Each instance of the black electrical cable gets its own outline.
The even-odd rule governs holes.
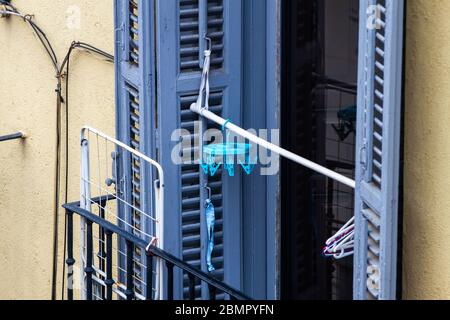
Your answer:
[[[8,1],[4,0],[0,0],[0,4],[5,6],[8,10],[15,12],[18,12],[16,8]]]
[[[68,203],[69,185],[69,150],[68,146],[69,140],[69,88],[70,66],[70,61],[71,55],[74,49],[81,49],[86,50],[94,53],[104,57],[110,62],[114,63],[114,55],[109,54],[104,51],[86,43],[73,41],[61,65],[61,74],[63,74],[65,67],[65,110],[66,114],[65,121],[65,203]],[[63,254],[62,269],[62,274],[65,275],[65,267],[67,239],[67,218],[65,215],[64,226]],[[63,275],[62,281],[61,294],[62,300],[64,300],[65,288],[65,278]]]
[[[44,31],[31,20],[31,16],[24,16],[24,20],[28,22],[37,35],[41,43],[44,47],[52,62],[56,72],[57,84],[56,91],[56,127],[55,170],[55,179],[54,210],[53,233],[53,261],[52,282],[51,299],[56,300],[57,267],[58,243],[59,210],[60,194],[60,169],[61,147],[61,104],[62,100],[60,70],[58,66],[58,60],[52,45],[49,40]]]
[[[57,73],[57,77],[59,74],[58,61],[55,53],[52,46],[47,37],[45,33],[33,22],[32,21],[30,16],[26,16],[25,20],[27,20],[27,21],[33,29],[37,35],[40,41],[44,47],[51,59],[54,67]]]
[[[22,18],[24,22],[28,23],[37,35],[39,40],[43,46],[47,53],[54,67],[57,75],[59,73],[58,62],[57,57],[53,48],[48,38],[43,30],[32,20],[33,16],[31,15],[26,15],[22,14],[14,8],[13,10],[0,11],[4,14],[15,16]]]
[[[114,62],[114,56],[104,51],[89,44],[82,42],[72,42],[71,47],[70,45],[69,51],[63,61],[61,65],[61,70],[63,70],[67,63],[70,58],[70,55],[73,50],[74,49],[78,48],[79,49],[83,49],[88,51],[99,55],[104,57],[105,58],[110,62]]]
[[[66,106],[65,133],[65,149],[66,153],[65,158],[65,198],[66,204],[68,199],[68,184],[69,180],[68,169],[69,165],[68,140],[68,133],[69,119],[68,115],[69,109],[68,105],[69,73],[70,56],[74,48],[83,49],[105,57],[109,61],[114,62],[114,57],[104,51],[86,43],[80,42],[73,42],[70,47],[69,51],[60,67],[58,67],[58,61],[57,56],[46,34],[33,20],[31,15],[25,15],[21,13],[12,5],[4,0],[0,0],[0,4],[4,6],[6,10],[0,10],[0,14],[11,16],[16,16],[22,18],[24,22],[28,23],[35,33],[50,59],[55,70],[57,81],[57,86],[55,90],[57,95],[56,108],[56,132],[55,177],[54,217],[53,238],[53,257],[52,286],[52,300],[56,299],[57,266],[58,246],[59,207],[60,191],[60,181],[61,135],[61,104],[63,101],[61,89],[61,78],[63,75],[64,66],[66,69],[66,77],[65,86],[66,92],[65,96],[66,98],[65,102]],[[64,244],[63,277],[63,293],[64,291],[65,257],[67,230],[67,225],[65,220],[64,233]]]
[[[24,15],[16,10],[0,10],[1,14],[12,16],[16,16],[22,18],[25,22],[29,24],[36,34],[39,40],[46,51],[52,63],[55,70],[57,76],[59,75],[59,71],[58,62],[55,52],[52,46],[45,33],[32,19],[32,15]]]
[[[70,59],[70,55],[73,49],[72,44],[67,55],[68,59],[66,64],[65,83],[65,137],[65,199],[65,203],[68,203],[68,198],[69,170],[69,146],[68,148],[69,140],[69,132],[68,128],[69,122],[69,81]],[[62,275],[63,273],[62,282],[62,286],[61,299],[64,300],[65,274],[65,267],[67,239],[67,218],[65,215],[64,222],[64,231],[63,248]]]
[[[53,244],[53,262],[51,300],[56,300],[57,267],[58,263],[57,261],[59,236],[58,238],[59,216],[60,188],[60,177],[61,145],[61,104],[62,100],[60,70],[58,66],[58,60],[54,50],[49,40],[44,31],[31,20],[31,16],[26,15],[24,18],[30,25],[33,29],[50,57],[56,72],[57,83],[56,92],[56,134],[55,165],[55,192],[54,199]]]

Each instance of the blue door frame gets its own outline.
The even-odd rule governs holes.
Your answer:
[[[279,38],[280,26],[280,0],[245,0],[243,11],[244,16],[243,25],[243,111],[244,128],[265,129],[271,130],[280,128],[279,118],[280,84],[279,72],[280,60],[279,52],[280,48]],[[269,176],[260,175],[259,166],[252,175],[243,177],[243,190],[244,194],[243,203],[243,240],[244,292],[256,299],[275,299],[279,298],[278,255],[278,236],[276,227],[279,221],[279,175]]]

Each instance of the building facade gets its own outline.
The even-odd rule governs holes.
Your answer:
[[[158,160],[164,167],[170,198],[165,203],[165,250],[198,267],[205,269],[205,256],[202,205],[209,193],[202,187],[207,182],[212,188],[212,199],[217,209],[216,246],[213,257],[217,278],[255,298],[267,299],[286,298],[351,298],[358,289],[353,281],[352,262],[330,263],[320,256],[321,242],[335,226],[317,214],[324,211],[343,220],[350,218],[355,204],[347,189],[326,185],[326,181],[281,161],[281,174],[272,176],[238,174],[234,178],[224,174],[206,179],[198,165],[190,163],[174,164],[171,157],[175,142],[170,135],[180,127],[195,135],[193,121],[200,120],[189,112],[190,104],[196,100],[202,67],[201,27],[212,40],[210,109],[244,128],[281,129],[281,145],[297,153],[353,177],[355,168],[357,138],[354,131],[343,137],[321,125],[336,121],[336,104],[340,110],[360,104],[354,91],[362,88],[346,85],[357,82],[361,45],[361,1],[332,2],[274,1],[156,1],[156,7],[145,1],[118,1],[98,4],[82,1],[40,4],[17,0],[12,2],[21,12],[34,14],[34,19],[45,30],[61,62],[73,40],[87,42],[115,54],[115,78],[114,65],[94,55],[78,52],[71,62],[69,125],[69,184],[68,201],[79,201],[79,131],[85,123],[106,132],[131,146],[137,141],[136,149]],[[400,297],[404,299],[447,299],[449,294],[442,283],[447,267],[443,246],[448,235],[445,226],[446,181],[445,176],[446,109],[449,92],[446,88],[446,31],[450,26],[446,18],[450,5],[445,1],[411,0],[403,10],[407,26],[403,31],[403,18],[396,22],[396,37],[391,37],[392,47],[404,41],[404,63],[390,64],[396,76],[405,71],[403,79],[389,80],[404,85],[403,133],[398,129],[397,140],[392,145],[400,151],[397,161],[399,171],[398,196],[388,201],[399,202],[399,241],[392,240],[387,248],[399,247],[390,271],[398,274],[400,280],[391,282],[388,298]],[[22,19],[0,18],[2,114],[0,135],[22,130],[27,136],[26,140],[0,143],[2,152],[0,209],[3,228],[1,233],[2,269],[2,299],[43,299],[51,297],[54,247],[54,221],[56,114],[54,91],[57,83],[51,64],[31,31]],[[61,208],[57,238],[58,298],[61,292],[64,235],[63,212]],[[331,83],[341,94],[318,93],[311,99],[311,83],[330,86],[330,81],[316,74],[338,77],[344,83]],[[183,298],[187,288],[182,273],[175,274],[175,298]],[[65,202],[64,179],[61,179],[60,205]],[[139,182],[139,192],[149,190],[144,177]],[[199,288],[198,297],[207,298],[207,288]],[[137,120],[129,113],[138,104]],[[387,224],[393,231],[397,225],[395,221]],[[355,259],[365,260],[358,251]],[[398,99],[403,90],[397,87]]]

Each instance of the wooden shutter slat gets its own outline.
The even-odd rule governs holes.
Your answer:
[[[397,241],[397,225],[400,149],[402,59],[404,0],[360,0],[360,26],[357,141],[355,213],[354,299],[396,299]],[[368,12],[373,13],[369,6],[376,6],[378,10],[375,30],[367,27]]]

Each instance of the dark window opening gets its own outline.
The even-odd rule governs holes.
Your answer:
[[[283,73],[281,119],[281,134],[283,147],[353,179],[355,166],[356,92],[358,55],[359,0],[284,0],[283,5]],[[352,298],[353,258],[349,257],[338,261],[322,256],[322,249],[326,240],[342,227],[354,215],[354,198],[352,189],[283,159],[281,178],[281,210],[282,214],[281,231],[281,299],[332,299],[339,300]]]

